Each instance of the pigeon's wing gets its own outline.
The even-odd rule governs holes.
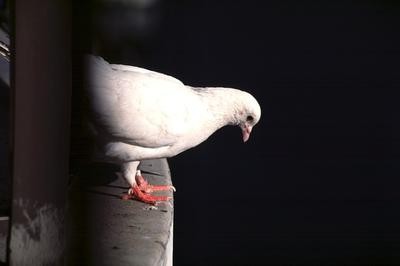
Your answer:
[[[195,94],[183,85],[180,81],[165,75],[135,67],[113,67],[101,58],[91,57],[87,66],[89,69],[88,82],[87,86],[93,111],[93,118],[102,131],[111,138],[135,145],[152,148],[172,145],[191,128],[199,109]]]

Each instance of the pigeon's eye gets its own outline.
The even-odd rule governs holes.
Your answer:
[[[249,116],[251,115],[247,116],[246,121],[251,122],[254,120],[253,116]]]

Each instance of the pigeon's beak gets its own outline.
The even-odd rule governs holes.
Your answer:
[[[245,142],[249,139],[251,131],[252,131],[252,126],[251,126],[247,124],[245,124],[242,128],[243,142]]]

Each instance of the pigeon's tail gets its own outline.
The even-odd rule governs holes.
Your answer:
[[[91,71],[107,71],[111,68],[110,67],[109,63],[105,61],[102,57],[99,56],[91,55],[88,54],[84,56],[84,60],[86,69]]]
[[[104,116],[108,116],[115,108],[115,97],[111,96],[115,94],[115,90],[112,77],[113,71],[109,63],[100,57],[92,55],[84,55],[84,82],[85,94],[93,112],[99,117]]]
[[[84,58],[84,63],[86,75],[85,74],[85,79],[86,85],[90,88],[103,87],[105,79],[107,78],[110,72],[111,68],[110,69],[110,64],[107,62],[102,58],[98,56],[90,55],[85,55]]]
[[[89,54],[85,54],[84,57],[85,61],[90,63],[91,64],[108,64],[102,57],[94,55]]]

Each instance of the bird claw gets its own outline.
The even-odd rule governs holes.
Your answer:
[[[171,185],[152,185],[147,182],[140,174],[138,174],[135,176],[136,182],[141,191],[145,193],[151,193],[157,191],[161,191],[170,190],[174,192],[176,191],[175,187]]]
[[[174,192],[176,191],[175,187],[171,185],[165,185],[157,186],[151,185],[140,175],[136,175],[136,180],[137,184],[130,188],[126,194],[122,196],[122,199],[127,200],[132,199],[136,199],[140,201],[156,206],[158,202],[169,202],[173,198],[170,196],[157,196],[149,194],[155,191],[161,191],[170,190]]]
[[[131,197],[148,204],[157,205],[158,202],[161,202],[168,201],[173,198],[169,196],[158,196],[152,195],[148,193],[142,191],[142,190],[138,185],[134,185],[131,189],[128,190],[128,195],[132,196]]]

